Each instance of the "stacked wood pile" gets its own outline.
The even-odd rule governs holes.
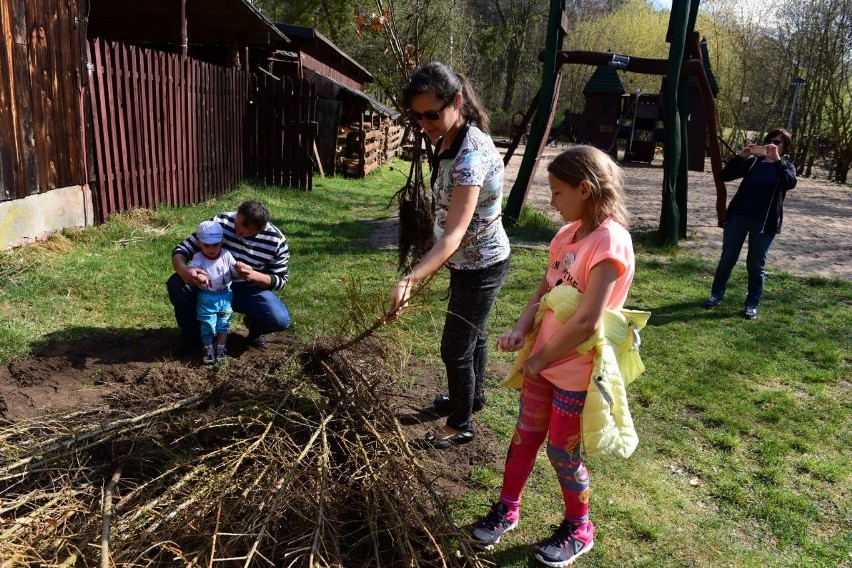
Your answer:
[[[343,173],[346,177],[364,177],[380,166],[386,164],[400,153],[403,129],[388,119],[376,121],[341,126],[338,133],[336,171]]]
[[[414,132],[410,131],[403,141],[401,141],[401,146],[400,151],[402,160],[411,161],[414,159],[415,147],[417,137]],[[421,139],[421,154],[420,152],[421,159],[424,159],[427,155],[425,151],[427,146],[429,146],[429,142],[425,139]]]
[[[383,156],[384,163],[388,162],[401,153],[402,140],[404,131],[403,127],[399,126],[388,121],[384,127],[385,135],[384,137]]]

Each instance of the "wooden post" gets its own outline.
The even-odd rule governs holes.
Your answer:
[[[317,145],[314,139],[313,146],[313,155],[316,165],[321,177],[325,177],[324,170],[320,158]]]
[[[240,55],[239,46],[236,40],[232,39],[229,43],[228,48],[228,57],[227,66],[230,68],[240,68]]]
[[[365,171],[366,163],[365,165],[366,151],[366,132],[364,122],[364,113],[361,111],[360,117],[359,138],[360,142],[359,161],[359,171],[360,177],[365,177]]]
[[[684,233],[686,218],[687,164],[685,155],[686,145],[687,88],[686,81],[681,81],[681,71],[688,40],[694,28],[695,18],[698,8],[698,0],[673,3],[667,36],[670,46],[667,68],[665,94],[666,116],[666,136],[664,150],[664,172],[662,210],[660,220],[660,236],[663,244],[677,245],[680,236]]]

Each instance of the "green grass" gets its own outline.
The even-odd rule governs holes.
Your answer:
[[[592,517],[597,527],[597,546],[578,563],[578,567],[647,566],[826,567],[852,564],[850,449],[852,283],[770,273],[758,320],[746,321],[738,315],[746,284],[743,267],[736,269],[727,300],[712,312],[702,308],[714,266],[676,249],[658,249],[637,238],[637,275],[627,306],[654,312],[643,334],[642,354],[648,371],[630,387],[629,398],[641,445],[630,459],[599,458],[587,460],[592,478]],[[247,185],[225,196],[194,207],[169,208],[118,216],[102,226],[63,233],[46,242],[0,255],[0,362],[5,364],[34,352],[43,344],[111,329],[124,333],[174,327],[164,284],[171,272],[170,250],[202,220],[252,197],[265,201],[292,248],[291,281],[281,294],[294,316],[294,333],[303,338],[350,333],[382,311],[395,276],[395,252],[371,250],[363,243],[375,226],[367,220],[391,216],[390,197],[406,181],[399,171],[382,168],[365,180],[316,179],[313,192]],[[531,544],[549,535],[549,525],[560,520],[561,498],[554,475],[542,452],[525,494],[522,524],[502,541],[491,559],[502,567],[532,566]],[[388,329],[418,363],[439,365],[438,350],[446,276],[441,275],[419,308]],[[533,247],[516,248],[512,269],[491,321],[492,336],[511,326],[543,273],[546,255]],[[501,471],[479,467],[472,472],[471,491],[453,506],[458,522],[465,525],[480,517],[498,492]],[[508,443],[514,424],[516,393],[491,385],[491,404],[477,419]],[[511,236],[517,242],[546,244],[556,227],[540,212],[526,211]],[[510,364],[511,355],[493,353],[492,362]]]

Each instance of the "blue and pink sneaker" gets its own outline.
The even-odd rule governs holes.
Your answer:
[[[548,566],[556,568],[562,568],[572,565],[575,559],[592,549],[594,542],[594,525],[588,520],[578,526],[565,518],[559,527],[554,527],[555,531],[551,538],[544,542],[538,549],[536,553],[536,559]]]
[[[484,520],[480,522],[476,529],[472,532],[472,538],[486,549],[490,549],[499,542],[503,534],[517,527],[519,518],[519,511],[510,511],[507,505],[499,501],[491,506],[491,510]]]

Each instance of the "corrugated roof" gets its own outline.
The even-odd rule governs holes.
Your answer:
[[[609,67],[598,67],[594,72],[585,86],[583,90],[583,94],[603,93],[618,94],[620,95],[626,92],[616,70]]]
[[[314,72],[310,79],[318,84],[317,91],[318,95],[334,99],[345,100],[348,98],[356,98],[383,116],[393,119],[397,118],[402,114],[397,110],[385,105],[368,94],[351,88],[337,81],[318,72]]]

